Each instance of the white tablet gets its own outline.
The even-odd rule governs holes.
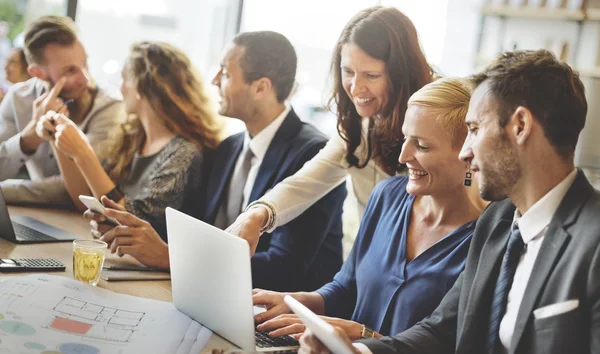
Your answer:
[[[333,353],[340,354],[354,354],[354,350],[334,332],[334,327],[325,321],[291,296],[287,295],[284,299],[285,302],[290,308],[300,319],[311,332]]]

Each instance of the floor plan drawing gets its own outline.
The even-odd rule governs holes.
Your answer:
[[[65,296],[53,309],[55,314],[46,327],[48,329],[75,334],[90,338],[116,342],[128,342],[137,326],[140,324],[145,314],[144,312],[128,311],[104,306],[72,298]]]
[[[23,354],[59,353],[64,354],[127,354],[150,353],[166,354],[200,352],[211,336],[212,332],[177,310],[172,303],[115,293],[101,288],[91,286],[68,278],[43,274],[34,274],[26,276],[11,278],[0,283],[0,353]]]

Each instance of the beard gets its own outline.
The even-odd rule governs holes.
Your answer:
[[[488,201],[499,201],[507,198],[510,191],[521,177],[522,172],[515,149],[511,146],[505,133],[502,132],[487,149],[491,152],[489,156],[484,156],[481,160],[487,163],[481,163],[479,167],[479,173],[481,177],[479,183],[479,190],[481,198]]]
[[[68,89],[63,88],[58,96],[64,101],[69,99],[73,99],[75,101],[69,105],[69,110],[74,111],[77,106],[81,105],[81,101],[89,94],[90,94],[93,87],[88,83],[88,85],[76,88]],[[55,82],[51,79],[48,80],[49,86],[49,91],[55,86]]]

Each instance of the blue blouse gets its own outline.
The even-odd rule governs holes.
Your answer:
[[[406,241],[412,208],[415,198],[406,192],[407,177],[400,176],[387,179],[377,185],[371,195],[355,242],[349,257],[331,282],[316,290],[325,299],[325,315],[352,320],[365,325],[383,335],[392,335],[404,331],[431,314],[454,283],[464,268],[472,235],[475,225],[475,221],[464,224],[447,235],[410,262],[406,258]]]

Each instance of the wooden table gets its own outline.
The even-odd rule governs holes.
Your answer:
[[[72,265],[72,242],[64,242],[18,245],[0,238],[0,258],[56,258],[66,265],[66,270],[62,272],[53,272],[50,274],[73,278]],[[79,236],[91,239],[89,222],[79,214],[70,211],[49,209],[9,206],[9,213],[14,216],[20,215],[30,217]],[[171,282],[167,280],[155,281],[118,281],[108,282],[101,279],[97,287],[124,294],[171,302],[172,298]],[[214,333],[202,353],[228,351],[237,349],[234,345]],[[20,276],[28,273],[0,273],[0,281],[5,280],[11,277]]]

